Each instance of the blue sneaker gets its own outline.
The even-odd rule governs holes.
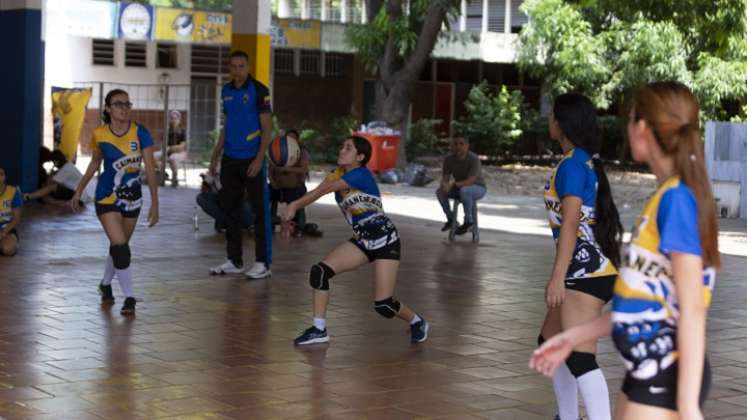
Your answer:
[[[313,326],[306,330],[299,336],[294,340],[294,345],[305,345],[329,342],[329,337],[327,334],[326,330],[320,330]]]
[[[414,343],[421,343],[427,340],[428,334],[429,325],[426,320],[421,317],[421,320],[414,324],[410,324],[411,336],[411,341]]]

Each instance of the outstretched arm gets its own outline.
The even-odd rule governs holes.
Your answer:
[[[349,186],[343,179],[331,180],[326,179],[314,189],[306,193],[305,195],[289,204],[286,208],[283,214],[282,219],[286,221],[292,220],[296,212],[296,211],[307,206],[316,201],[324,195],[349,188]]]

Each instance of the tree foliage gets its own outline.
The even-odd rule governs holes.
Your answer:
[[[658,80],[677,80],[691,87],[699,98],[705,119],[728,118],[723,109],[723,101],[742,98],[747,91],[747,15],[744,0],[528,0],[521,6],[530,19],[520,35],[519,64],[522,68],[543,79],[545,91],[552,97],[571,90],[579,91],[590,96],[598,107],[605,108],[620,101],[625,92],[642,83]]]
[[[455,122],[455,132],[469,140],[477,153],[496,156],[506,151],[522,134],[522,121],[523,95],[517,91],[509,92],[506,86],[502,86],[497,94],[492,93],[487,84],[484,82],[479,85],[473,86],[464,104],[467,114]]]

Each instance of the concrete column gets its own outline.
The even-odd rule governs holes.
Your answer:
[[[279,0],[278,3],[278,18],[288,18],[293,17],[293,13],[292,6],[290,3],[290,0]]]
[[[364,24],[368,23],[369,19],[368,18],[366,5],[365,1],[360,1],[361,15],[361,23]]]
[[[0,153],[0,166],[6,171],[6,183],[20,186],[23,191],[32,192],[37,188],[39,148],[42,142],[43,89],[44,69],[44,42],[42,38],[42,0],[0,0],[0,49],[0,53],[5,63],[13,63],[3,67],[3,93],[0,97],[0,124],[3,128],[2,143],[2,153]]]
[[[505,10],[504,29],[504,33],[506,34],[510,34],[511,32],[512,9],[511,0],[505,0]]]
[[[467,0],[461,0],[460,5],[459,29],[460,33],[466,31],[467,21]]]
[[[327,8],[328,7],[327,0],[321,0],[321,9],[320,13],[321,15],[320,19],[321,21],[325,21],[328,19],[328,15]]]
[[[489,0],[482,0],[482,29],[481,27],[482,32],[488,32],[488,27],[489,5]]]
[[[301,0],[301,18],[304,19],[310,19],[311,14],[310,13],[310,6],[311,1],[309,0]]]
[[[271,0],[233,0],[233,10],[232,39],[231,46],[233,50],[242,50],[249,55],[250,72],[254,78],[269,87],[271,79],[271,39],[269,33],[271,18]]]
[[[349,21],[348,10],[348,0],[340,0],[340,22],[342,23],[346,23]]]

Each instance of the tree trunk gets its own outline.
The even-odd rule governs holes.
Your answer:
[[[401,135],[400,149],[397,167],[403,167],[407,164],[405,151],[407,138],[406,124],[413,87],[431,54],[446,17],[448,3],[444,1],[432,0],[423,18],[422,25],[419,29],[417,42],[413,50],[405,56],[400,55],[399,47],[394,32],[390,32],[385,51],[382,57],[378,60],[376,95],[376,115],[391,127],[400,131]],[[390,19],[395,19],[401,16],[403,12],[401,0],[391,0],[380,7],[385,7]],[[377,0],[368,0],[370,5]]]

